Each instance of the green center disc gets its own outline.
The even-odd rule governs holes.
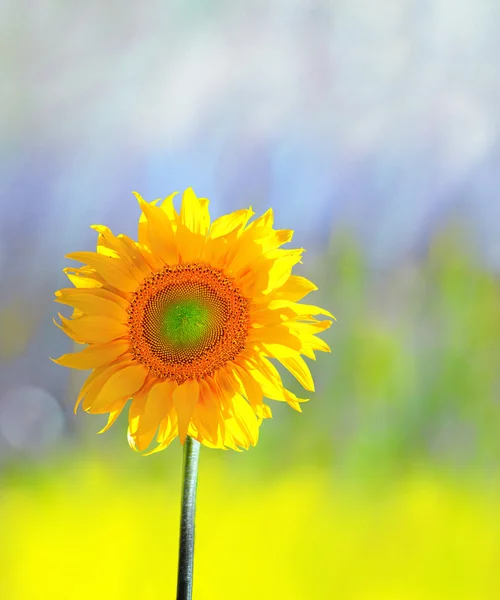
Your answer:
[[[164,311],[161,317],[160,331],[173,347],[189,347],[198,343],[206,336],[209,330],[212,319],[208,307],[199,301],[195,300],[181,300],[176,302],[170,303],[164,307]]]

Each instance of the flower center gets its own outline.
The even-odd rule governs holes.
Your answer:
[[[128,310],[131,351],[135,358],[148,367],[154,375],[161,379],[172,379],[180,383],[190,379],[200,379],[211,375],[228,361],[234,359],[244,349],[249,326],[248,300],[242,296],[232,281],[219,270],[200,263],[168,267],[144,280],[136,292]]]
[[[165,341],[169,341],[176,348],[189,347],[203,339],[210,327],[212,319],[209,305],[197,300],[184,300],[182,299],[177,302],[166,302],[161,324],[161,333],[164,337]]]

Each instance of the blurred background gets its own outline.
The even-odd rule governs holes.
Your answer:
[[[126,414],[105,436],[94,435],[104,425],[100,417],[72,413],[76,393],[87,374],[59,367],[48,359],[72,351],[71,342],[51,323],[60,306],[53,303],[53,291],[68,284],[63,272],[68,252],[95,248],[94,222],[135,237],[139,211],[132,189],[151,200],[189,186],[210,199],[213,217],[251,204],[258,213],[273,206],[278,227],[296,229],[294,244],[309,249],[299,271],[320,286],[313,301],[333,311],[339,320],[325,336],[333,351],[311,365],[318,389],[302,415],[273,404],[274,420],[263,423],[259,445],[241,454],[202,449],[199,493],[195,590],[196,599],[334,598],[340,600],[484,600],[500,598],[500,196],[500,3],[496,0],[313,0],[113,1],[4,0],[0,5],[2,92],[0,98],[0,505],[0,597],[9,600],[174,598],[182,452],[178,441],[162,453],[143,459],[126,444]]]

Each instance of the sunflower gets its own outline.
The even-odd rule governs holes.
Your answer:
[[[91,226],[97,233],[97,252],[74,252],[65,257],[84,263],[81,267],[63,269],[74,287],[57,290],[55,301],[74,308],[71,319],[58,314],[62,324],[54,323],[76,343],[87,345],[80,352],[65,354],[53,362],[72,368],[92,371],[80,390],[75,407],[96,414],[110,413],[104,431],[110,428],[130,398],[128,440],[131,447],[139,452],[148,448],[156,437],[155,452],[166,448],[177,435],[184,444],[187,434],[210,448],[246,448],[257,443],[260,423],[273,415],[264,398],[284,402],[299,412],[302,400],[284,387],[279,373],[271,359],[276,359],[309,391],[315,390],[311,373],[301,354],[315,360],[314,350],[329,352],[329,346],[315,335],[329,328],[331,320],[317,320],[314,315],[332,316],[327,310],[297,302],[317,287],[307,279],[291,274],[293,266],[300,261],[303,250],[279,248],[292,239],[293,231],[273,229],[273,210],[250,222],[254,213],[250,207],[221,217],[210,224],[207,198],[198,198],[190,187],[183,193],[180,214],[174,209],[173,196],[148,202],[135,192],[141,211],[138,226],[138,242],[122,234],[116,236],[104,225]]]

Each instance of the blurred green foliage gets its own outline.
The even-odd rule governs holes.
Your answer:
[[[310,301],[332,310],[339,319],[325,336],[332,348],[332,355],[320,355],[311,367],[318,387],[301,415],[273,402],[274,419],[263,424],[258,446],[245,453],[202,450],[195,598],[263,598],[415,599],[492,600],[500,597],[498,573],[500,550],[500,520],[497,509],[500,498],[500,380],[500,287],[497,276],[482,266],[463,228],[452,224],[433,239],[419,257],[383,270],[370,269],[361,250],[348,235],[335,237],[325,257],[307,257],[301,271],[320,286]],[[76,441],[60,447],[43,463],[13,462],[5,471],[1,505],[3,542],[0,546],[0,596],[14,600],[37,598],[133,598],[172,597],[175,577],[181,448],[176,441],[167,451],[144,459],[129,450],[125,440],[126,414],[103,436],[93,435],[101,426],[99,418],[80,414]],[[72,373],[67,401],[70,405],[84,375]],[[294,381],[286,379],[295,392],[301,392]]]

